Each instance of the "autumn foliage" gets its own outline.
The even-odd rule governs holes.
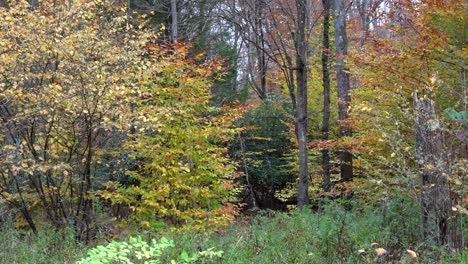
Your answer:
[[[230,219],[235,210],[228,202],[233,186],[231,180],[234,168],[227,155],[224,143],[234,133],[228,126],[235,116],[225,114],[210,106],[210,87],[222,65],[222,60],[207,61],[201,56],[189,58],[187,46],[180,44],[174,46],[162,45],[158,35],[144,27],[144,18],[130,19],[124,7],[110,5],[105,1],[41,1],[40,8],[32,8],[26,1],[15,1],[0,12],[0,110],[1,124],[0,195],[8,205],[18,211],[14,216],[19,227],[27,225],[35,231],[39,225],[48,223],[57,226],[73,225],[79,237],[86,239],[96,232],[97,212],[92,208],[108,199],[128,209],[146,228],[159,221],[168,221],[172,223],[201,222],[216,225]]]
[[[136,94],[132,102],[135,108],[130,118],[133,119],[133,129],[124,144],[135,164],[135,169],[128,171],[128,175],[138,182],[133,186],[124,186],[118,183],[106,182],[107,187],[113,186],[114,192],[105,191],[98,194],[114,203],[128,204],[136,217],[144,228],[158,227],[165,223],[176,224],[190,224],[195,227],[216,226],[227,223],[236,211],[233,205],[229,204],[233,187],[233,178],[235,167],[228,157],[225,142],[232,138],[235,131],[232,127],[232,121],[236,119],[235,111],[226,114],[227,108],[221,111],[209,106],[211,85],[216,73],[222,65],[221,61],[207,61],[197,65],[196,58],[188,58],[186,46],[182,44],[170,45],[166,47],[156,44],[147,45],[145,75],[133,89]]]

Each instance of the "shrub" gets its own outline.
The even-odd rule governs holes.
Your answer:
[[[82,259],[76,264],[96,264],[119,263],[136,263],[155,264],[162,263],[162,256],[169,248],[173,248],[175,246],[174,241],[163,237],[158,241],[152,238],[151,243],[146,242],[141,236],[136,237],[130,237],[128,242],[124,241],[113,241],[105,246],[100,245],[88,251],[88,257]],[[214,251],[214,247],[189,255],[185,250],[178,256],[178,260],[171,260],[171,263],[195,263],[193,262],[204,263],[208,260],[222,257],[223,251]]]

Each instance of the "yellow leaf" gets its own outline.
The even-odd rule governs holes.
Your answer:
[[[378,248],[375,250],[378,256],[382,256],[386,254],[388,252],[383,248]]]
[[[406,250],[406,251],[411,257],[412,258],[417,258],[417,253],[416,252],[409,249]]]
[[[455,209],[457,209],[458,212],[463,214],[468,215],[468,210],[465,208],[459,205],[457,205],[456,204]]]
[[[141,224],[143,227],[148,228],[150,227],[150,223],[147,221],[143,221]]]
[[[435,168],[433,164],[427,164],[426,167],[427,169],[431,170]]]

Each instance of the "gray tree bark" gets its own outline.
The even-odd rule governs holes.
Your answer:
[[[348,111],[351,100],[350,93],[350,89],[349,74],[346,65],[346,57],[348,53],[348,44],[346,28],[346,22],[347,6],[344,0],[334,0],[334,21],[335,31],[336,61],[336,74],[338,90],[339,126],[339,136],[342,137],[351,136],[352,132],[347,122],[349,116]],[[352,154],[347,150],[345,149],[340,152],[341,177],[343,181],[348,181],[352,179],[353,175]]]
[[[256,34],[257,38],[257,59],[258,69],[260,80],[260,88],[258,93],[259,97],[263,100],[267,99],[267,88],[266,84],[267,66],[267,58],[265,54],[265,41],[263,19],[263,5],[266,4],[262,1],[255,1],[255,26],[258,33]]]
[[[324,11],[323,14],[324,18],[323,23],[323,33],[322,56],[322,65],[323,97],[324,100],[323,105],[322,136],[322,140],[329,140],[330,103],[330,86],[329,59],[330,45],[329,38],[330,16],[330,10],[331,0],[322,0],[323,7]],[[322,176],[323,180],[322,184],[323,190],[327,192],[331,190],[330,172],[330,158],[328,149],[324,149],[322,152]]]
[[[298,199],[298,207],[300,208],[309,204],[309,196],[308,191],[309,185],[308,164],[308,160],[307,137],[306,139],[307,129],[308,108],[307,101],[307,61],[308,45],[305,31],[307,23],[306,18],[308,12],[306,0],[297,0],[296,3],[297,10],[296,41],[296,66],[297,100],[296,117],[297,135],[299,150],[299,166]]]
[[[419,99],[415,90],[413,99],[416,112],[416,155],[418,164],[420,168],[420,177],[421,195],[420,199],[421,207],[421,222],[423,234],[426,240],[441,245],[449,243],[450,236],[449,220],[451,212],[451,202],[450,193],[447,183],[449,171],[447,156],[444,150],[444,137],[441,126],[435,112],[434,101],[427,98]]]
[[[171,35],[173,43],[177,43],[178,33],[178,28],[177,9],[177,5],[176,0],[171,0],[171,17],[172,21],[171,26]]]

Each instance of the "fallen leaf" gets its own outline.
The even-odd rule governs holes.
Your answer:
[[[387,251],[383,248],[378,248],[375,250],[378,256],[381,256],[387,253]]]
[[[453,209],[452,207],[452,211],[454,209],[460,213],[467,215],[468,215],[468,210],[465,208],[459,205],[456,205]]]
[[[407,252],[411,257],[412,258],[417,258],[417,253],[416,252],[409,249],[406,250]]]

